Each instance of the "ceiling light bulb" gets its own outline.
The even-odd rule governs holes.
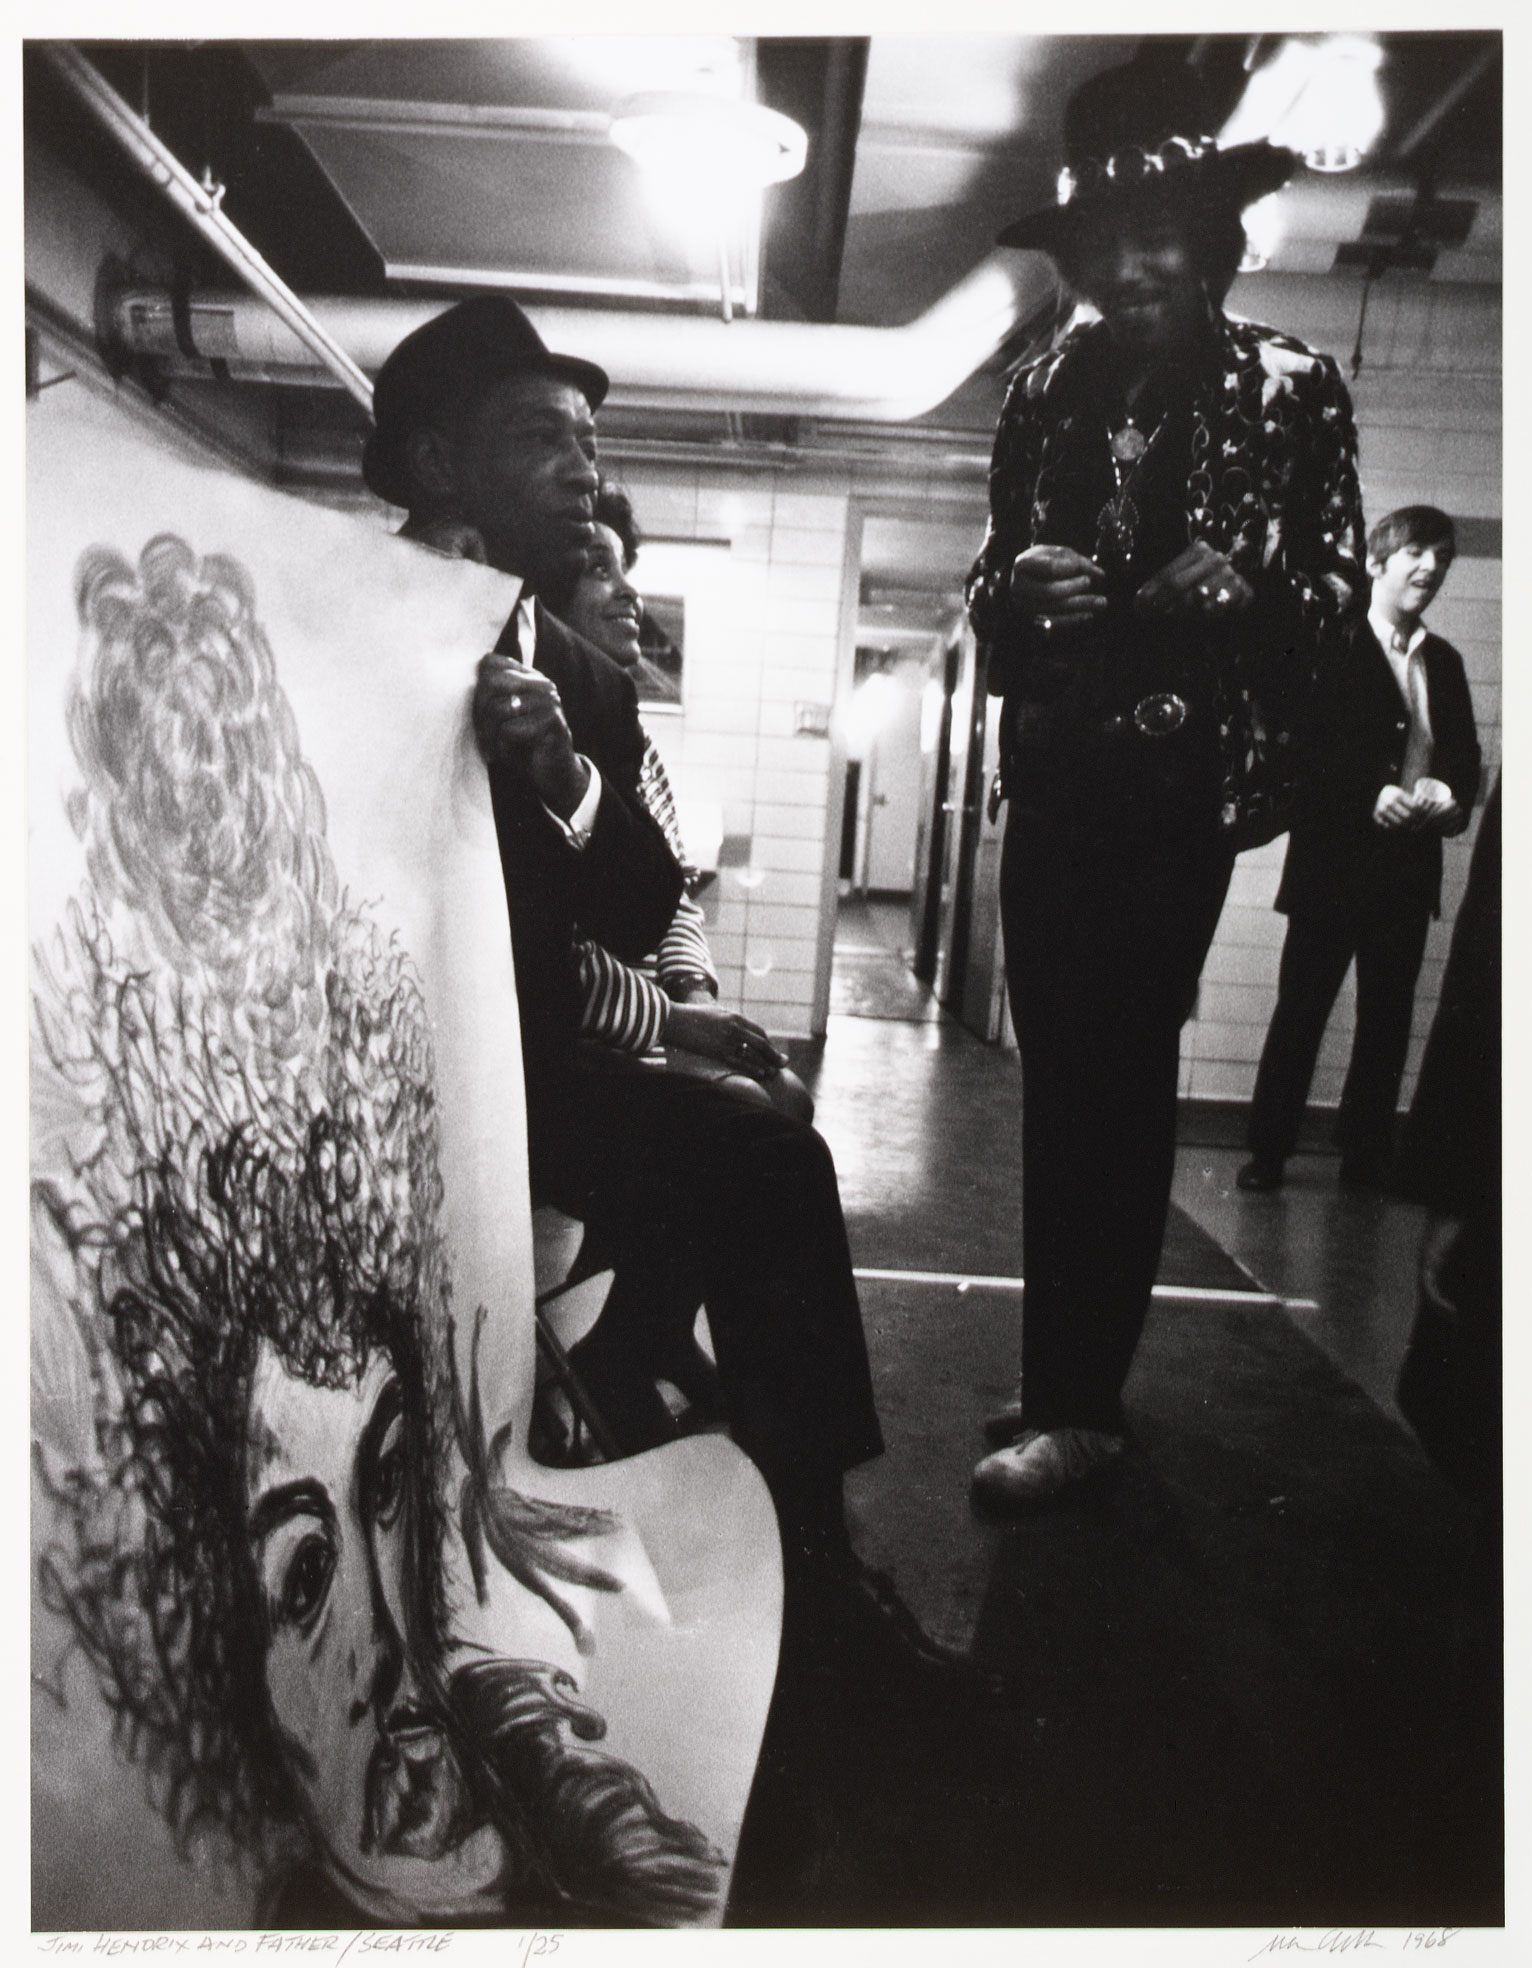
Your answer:
[[[805,166],[807,133],[791,119],[760,104],[741,100],[663,92],[638,96],[621,105],[612,118],[610,140],[647,171],[672,179],[724,179],[734,191],[753,191],[796,177]]]

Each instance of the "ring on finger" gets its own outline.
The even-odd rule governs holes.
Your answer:
[[[1046,615],[1042,615],[1037,618],[1037,626],[1041,634],[1046,635],[1051,633],[1054,625],[1052,617]]]

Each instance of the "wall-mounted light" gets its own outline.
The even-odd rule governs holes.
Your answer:
[[[1383,130],[1385,113],[1377,79],[1383,53],[1375,38],[1363,35],[1336,35],[1310,39],[1289,38],[1252,78],[1236,111],[1219,135],[1225,146],[1265,138],[1298,152],[1311,169],[1329,173],[1357,167]]]
[[[1268,194],[1247,208],[1242,216],[1247,248],[1238,269],[1242,274],[1261,270],[1267,266],[1277,249],[1283,233],[1282,195],[1279,191]]]
[[[906,692],[903,683],[884,671],[874,671],[859,682],[853,693],[846,717],[846,733],[848,756],[860,759],[892,720]]]

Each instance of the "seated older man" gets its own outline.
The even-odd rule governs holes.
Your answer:
[[[577,935],[635,963],[659,943],[682,895],[682,871],[639,793],[644,740],[631,679],[547,612],[539,597],[569,588],[594,541],[595,423],[608,380],[594,365],[551,353],[513,300],[492,295],[463,302],[404,339],[380,371],[363,471],[374,492],[409,511],[405,535],[481,558],[523,584],[498,648],[481,662],[473,716],[491,784],[509,912],[522,1031],[533,1194],[598,1228],[621,1282],[652,1300],[706,1302],[732,1432],[766,1477],[783,1533],[787,1644],[838,1662],[856,1682],[896,1673],[943,1685],[952,1659],[926,1638],[886,1582],[854,1559],[842,1515],[842,1473],[883,1449],[833,1162],[813,1129],[770,1108],[746,1105],[702,1081],[664,1073],[595,1071],[581,1055]]]

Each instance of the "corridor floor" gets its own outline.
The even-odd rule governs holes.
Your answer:
[[[905,1019],[834,1013],[821,1051],[800,1059],[839,1170],[888,1452],[847,1483],[859,1549],[892,1580],[928,1629],[1006,1676],[1006,1694],[979,1724],[901,1714],[775,1719],[732,1905],[737,1924],[1255,1925],[1492,1923],[1502,1917],[1498,1634],[1482,1524],[1431,1468],[1393,1408],[1392,1391],[1413,1309],[1419,1213],[1386,1199],[1337,1193],[1331,1157],[1299,1156],[1280,1195],[1246,1197],[1233,1188],[1236,1150],[1183,1147],[1177,1165],[1178,1283],[1207,1274],[1211,1286],[1158,1296],[1126,1395],[1132,1439],[1117,1481],[1017,1525],[975,1520],[966,1495],[982,1417],[1011,1388],[1019,1347],[1019,1065],[940,1015]]]

